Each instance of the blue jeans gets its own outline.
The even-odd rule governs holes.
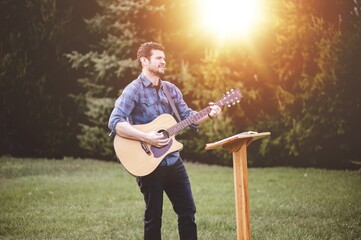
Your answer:
[[[145,205],[144,226],[144,240],[161,240],[162,211],[163,205],[163,192],[166,193],[172,204],[174,210],[178,216],[178,228],[180,240],[197,240],[197,227],[195,221],[196,206],[195,205],[191,190],[190,181],[182,160],[179,158],[177,162],[170,166],[160,166],[153,172],[149,175],[142,177],[138,177],[137,180],[140,189],[144,196]]]

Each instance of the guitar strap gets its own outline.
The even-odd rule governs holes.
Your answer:
[[[168,101],[170,104],[174,114],[175,114],[178,122],[182,121],[181,120],[180,116],[176,108],[173,100],[170,95],[167,84],[163,84],[163,89],[166,96],[168,100]]]

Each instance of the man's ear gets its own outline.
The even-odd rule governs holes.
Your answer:
[[[142,66],[147,66],[149,64],[149,60],[145,57],[141,57],[140,60],[142,64]]]

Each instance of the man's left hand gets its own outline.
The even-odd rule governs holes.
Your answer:
[[[212,102],[209,103],[211,111],[209,113],[209,117],[213,119],[214,118],[218,116],[221,112],[221,108],[217,105]]]

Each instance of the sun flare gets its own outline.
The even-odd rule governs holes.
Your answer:
[[[229,37],[247,37],[254,30],[255,30],[262,21],[264,16],[262,8],[261,0],[198,0],[198,5],[201,27],[207,31],[214,33],[221,39]]]

